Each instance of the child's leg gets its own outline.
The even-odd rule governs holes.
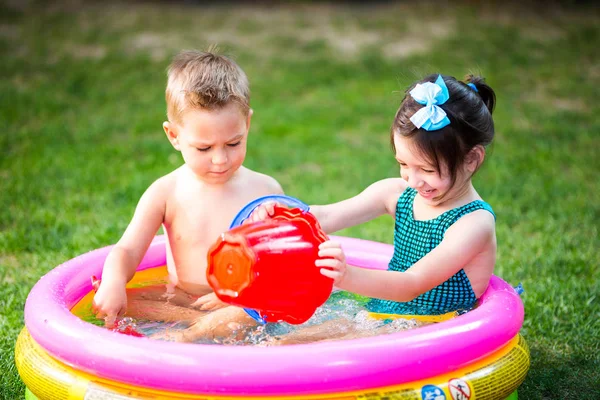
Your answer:
[[[355,321],[344,319],[339,319],[335,320],[330,320],[323,323],[299,329],[294,332],[279,337],[269,343],[269,345],[302,344],[322,341],[343,340],[369,337],[397,332],[402,330],[392,323],[389,323],[374,329],[360,329]],[[427,325],[428,323],[419,322],[418,326]]]
[[[398,330],[393,327],[389,324],[385,325],[375,329],[355,329],[342,336],[338,337],[332,337],[326,338],[320,341],[344,340],[362,338],[375,336],[397,332]]]
[[[399,332],[405,330],[414,329],[423,326],[433,324],[433,322],[428,322],[418,321],[415,325],[403,327],[400,327],[392,322],[379,327],[375,329],[356,329],[347,333],[346,335],[339,337],[333,337],[324,339],[321,341],[342,340],[353,339],[369,337]]]
[[[198,317],[190,327],[185,330],[166,334],[167,338],[179,342],[192,342],[202,338],[207,339],[211,339],[223,337],[231,337],[235,334],[241,334],[245,333],[245,329],[256,325],[256,321],[253,319],[241,308],[233,306],[228,306]]]
[[[297,329],[296,331],[290,333],[276,338],[268,344],[278,345],[289,344],[298,344],[315,342],[325,340],[336,340],[357,333],[356,324],[351,320],[340,318],[342,319],[330,320],[319,324]]]
[[[128,305],[126,316],[138,319],[142,319],[165,322],[175,322],[180,321],[193,322],[206,314],[206,311],[201,311],[188,307],[197,299],[178,288],[170,289],[165,285],[158,285],[149,287],[139,288],[127,289]]]
[[[208,286],[206,292],[200,295],[194,296],[189,294],[178,287],[173,287],[170,285],[156,285],[147,287],[127,289],[128,301],[146,300],[161,301],[165,301],[178,306],[184,307],[188,307],[200,297],[205,294],[211,293],[213,291]]]
[[[178,306],[164,301],[148,300],[143,300],[139,299],[134,301],[130,301],[125,316],[137,319],[141,319],[153,321],[168,322],[174,322],[183,321],[191,323],[195,321],[207,313],[205,311],[201,311],[189,308]]]

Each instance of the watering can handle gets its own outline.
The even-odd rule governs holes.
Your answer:
[[[268,195],[255,199],[242,208],[234,218],[229,228],[231,229],[241,225],[252,213],[257,207],[266,202],[270,201],[282,203],[288,206],[298,208],[305,212],[309,211],[309,206],[303,202],[293,197],[285,195]]]

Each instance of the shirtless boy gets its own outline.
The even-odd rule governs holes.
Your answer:
[[[104,318],[108,327],[114,326],[116,317],[121,315],[140,316],[156,320],[186,320],[194,322],[204,319],[202,326],[213,326],[212,320],[236,321],[254,323],[241,309],[221,303],[208,286],[206,278],[207,251],[221,233],[227,230],[236,213],[247,203],[260,196],[283,193],[276,179],[243,167],[252,113],[249,103],[250,94],[247,76],[236,63],[227,57],[211,52],[184,51],[175,57],[169,68],[166,95],[168,121],[162,125],[171,144],[183,157],[183,165],[152,183],[140,199],[131,222],[121,238],[107,257],[102,274],[102,282],[93,300],[93,306],[98,318]],[[165,288],[147,291],[142,295],[137,291],[124,289],[162,224],[167,237],[167,264],[171,291],[165,302]],[[176,340],[185,340],[185,332]],[[207,310],[218,310],[206,316]]]

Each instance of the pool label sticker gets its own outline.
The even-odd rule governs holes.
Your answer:
[[[448,382],[448,386],[452,399],[453,400],[467,400],[471,399],[471,389],[468,383],[461,379],[452,379]]]
[[[425,385],[424,387],[423,385],[421,392],[422,400],[446,400],[446,395],[445,395],[443,390],[439,387],[434,385]]]

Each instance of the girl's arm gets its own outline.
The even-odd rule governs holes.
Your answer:
[[[369,221],[384,214],[394,215],[397,201],[401,193],[406,189],[407,185],[405,181],[399,178],[389,178],[374,183],[359,194],[349,199],[344,200],[337,203],[326,205],[315,205],[310,207],[310,212],[315,215],[325,232],[330,233]]]
[[[335,283],[339,288],[365,296],[401,302],[407,302],[443,283],[482,253],[491,250],[495,251],[495,222],[493,217],[488,211],[480,210],[467,215],[460,219],[448,229],[442,242],[434,249],[405,272],[370,270],[346,265],[342,255],[340,260],[339,252],[332,250],[326,250],[318,255],[322,256],[337,257],[337,260],[319,260],[317,266],[329,268],[331,270],[323,269],[322,273],[335,279]],[[495,261],[491,258],[484,258],[482,264],[475,267],[485,269],[482,273],[492,275]]]

